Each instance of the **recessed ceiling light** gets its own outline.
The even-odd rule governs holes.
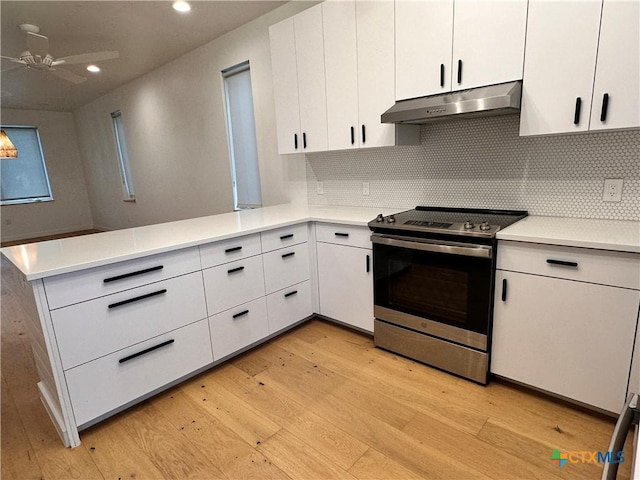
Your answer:
[[[173,4],[173,8],[177,11],[183,13],[190,12],[191,8],[190,4],[186,1],[182,0],[176,0]]]
[[[85,68],[90,72],[95,73],[100,72],[101,69],[98,66],[94,65],[90,65]]]

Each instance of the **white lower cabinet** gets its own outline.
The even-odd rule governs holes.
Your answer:
[[[311,315],[312,313],[310,280],[305,281],[273,293],[267,296],[267,307],[268,315],[269,333],[275,333]]]
[[[219,360],[239,350],[268,336],[269,332],[267,316],[266,298],[262,297],[230,309],[209,318],[209,324],[214,360]]]
[[[145,395],[211,363],[213,359],[209,338],[207,320],[203,320],[197,322],[118,351],[66,371],[65,375],[76,424],[80,426]]]

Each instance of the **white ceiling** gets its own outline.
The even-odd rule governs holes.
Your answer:
[[[1,34],[0,52],[4,56],[17,57],[25,48],[25,35],[19,29],[19,24],[28,23],[40,26],[40,34],[48,36],[50,53],[56,58],[88,52],[107,50],[118,50],[120,58],[98,63],[102,70],[98,75],[85,71],[86,65],[68,65],[63,67],[88,78],[83,84],[72,84],[49,73],[21,67],[1,72],[1,107],[26,109],[70,111],[192,50],[285,3],[284,1],[210,0],[191,1],[192,9],[187,15],[174,12],[171,0],[159,1],[10,1],[0,0]],[[2,60],[2,70],[16,64]]]

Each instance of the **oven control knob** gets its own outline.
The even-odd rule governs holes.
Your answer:
[[[379,223],[384,221],[384,218],[383,214],[378,214],[376,218],[376,222],[378,222]]]
[[[396,220],[394,215],[389,215],[387,218],[387,222],[390,223],[395,223]]]
[[[463,224],[464,229],[472,229],[476,226],[469,220],[468,220]]]
[[[479,229],[483,231],[487,231],[491,229],[491,227],[487,221],[483,222],[479,225]]]

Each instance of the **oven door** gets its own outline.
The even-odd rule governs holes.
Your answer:
[[[487,352],[487,338],[489,329],[493,291],[493,246],[481,245],[378,234],[373,234],[371,238],[373,244],[374,286],[374,311],[376,318],[440,338]]]

